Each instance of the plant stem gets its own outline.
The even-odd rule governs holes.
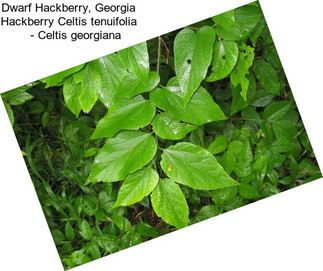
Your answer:
[[[161,49],[161,38],[159,35],[158,40],[158,44],[157,59],[157,72],[159,75],[160,65]]]

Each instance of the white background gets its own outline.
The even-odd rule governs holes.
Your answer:
[[[323,244],[323,219],[322,215],[323,203],[323,184],[321,179],[316,181],[230,212],[98,260],[74,269],[75,270],[173,270],[269,270],[323,270],[322,248]],[[184,1],[165,0],[161,1],[137,0],[137,17],[140,23],[138,30],[128,30],[128,38],[118,42],[110,41],[95,44],[91,42],[78,43],[38,42],[28,37],[24,31],[6,31],[1,28],[0,37],[0,91],[7,90],[136,43],[173,30],[249,2],[236,0]],[[0,269],[8,271],[15,270],[63,270],[50,233],[17,143],[2,103],[0,103],[0,215]],[[323,60],[322,47],[322,11],[321,0],[298,1],[294,0],[261,0],[262,7],[312,144],[321,168],[323,164],[322,123],[323,110],[322,67]],[[77,2],[90,3],[94,0]]]

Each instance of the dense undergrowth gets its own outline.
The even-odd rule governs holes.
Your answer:
[[[71,268],[180,228],[319,178],[321,174],[274,45],[258,4],[254,3],[140,44],[6,93],[2,96],[47,220],[65,268]]]

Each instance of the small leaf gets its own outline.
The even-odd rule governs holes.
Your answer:
[[[4,101],[4,105],[7,113],[8,115],[8,117],[12,126],[14,125],[14,115],[10,105]]]
[[[197,126],[186,123],[182,123],[177,119],[171,115],[167,113],[163,112],[163,113],[157,115],[154,119],[152,123],[153,129],[156,134],[162,139],[179,140],[183,138],[189,133],[195,129],[197,128]]]
[[[232,87],[231,85],[232,93],[232,101],[230,109],[230,115],[234,115],[235,114],[241,110],[247,107],[248,105],[248,104],[244,98],[242,96],[242,91],[240,91],[240,87]]]
[[[64,243],[65,238],[64,234],[59,230],[56,229],[52,231],[52,235],[55,243],[56,245],[60,245],[63,241]]]
[[[191,29],[184,29],[177,34],[174,43],[174,58],[175,72],[181,88],[184,105],[186,105],[200,85],[203,79],[206,77],[207,71],[212,59],[213,44],[215,39],[215,33],[212,27],[208,26],[204,26],[196,32]]]
[[[268,120],[275,121],[281,120],[290,109],[291,107],[291,102],[289,101],[281,101],[270,104],[267,108],[266,107],[263,113],[263,117]]]
[[[161,166],[164,172],[174,181],[188,186],[195,189],[208,190],[222,188],[237,185],[237,182],[228,175],[217,161],[213,155],[201,147],[190,143],[183,142],[173,145],[164,150],[162,155]],[[169,168],[171,164],[173,168]]]
[[[146,236],[154,238],[159,236],[160,235],[158,231],[155,228],[148,224],[142,222],[136,226],[136,232],[143,236]]]
[[[157,186],[153,192],[151,196],[151,200],[153,208],[156,214],[164,220],[165,222],[178,228],[182,228],[188,225],[188,221],[189,209],[184,195],[179,186],[171,180],[167,179],[162,179],[164,180],[160,180]]]
[[[98,98],[98,93],[101,89],[101,79],[99,74],[95,69],[95,68],[91,62],[85,66],[84,70],[82,70],[82,80],[81,84],[82,86],[78,94],[79,103],[80,103],[82,109],[85,113],[89,113],[96,102]]]
[[[81,85],[76,83],[73,77],[69,78],[65,81],[63,89],[64,100],[67,106],[72,113],[73,113],[77,118],[81,110],[81,106],[78,98],[81,91],[82,86]]]
[[[194,223],[202,221],[215,216],[219,214],[220,213],[219,210],[216,205],[207,205],[202,207],[194,218]]]
[[[120,231],[127,232],[131,230],[131,225],[130,221],[126,218],[122,216],[118,215],[113,215],[112,220],[113,222],[117,227]]]
[[[225,135],[220,135],[215,138],[208,147],[208,151],[213,154],[217,154],[223,152],[225,150],[226,150],[228,143],[228,137]]]
[[[233,169],[236,174],[240,177],[245,177],[252,173],[252,171],[251,164],[253,160],[253,157],[248,139],[245,142],[237,141],[238,140],[230,142],[228,149],[228,153],[232,153],[232,154],[234,158],[234,162],[233,160],[234,165]]]
[[[235,186],[231,187],[230,187],[214,190],[210,192],[213,200],[215,204],[220,205],[224,203],[226,201],[230,200],[235,197],[238,191],[238,188]]]
[[[24,92],[18,91],[13,90],[6,93],[6,95],[4,95],[6,102],[11,105],[19,105],[23,104],[27,101],[33,98],[34,97],[30,94],[24,91],[22,91]]]
[[[92,229],[91,228],[89,224],[86,220],[82,220],[80,224],[80,232],[79,230],[80,235],[84,238],[83,239],[87,240],[91,240],[93,237]]]
[[[149,195],[156,186],[158,182],[159,178],[158,174],[153,168],[147,167],[132,174],[128,175],[119,190],[119,191],[116,203],[115,202],[114,207],[131,205],[142,200],[145,197]]]
[[[247,77],[245,76],[249,74],[249,69],[252,65],[254,58],[254,48],[250,47],[244,43],[240,46],[240,52],[237,64],[233,71],[232,71],[230,76],[233,87],[237,87],[239,83],[241,87],[241,95],[244,100],[247,101],[247,92],[249,85],[249,81]]]
[[[139,95],[131,99],[124,99],[116,103],[110,107],[108,113],[105,117],[100,120],[91,138],[93,139],[105,137],[112,137],[118,132],[122,130],[136,130],[145,126],[149,124],[153,118],[155,114],[155,107],[149,100],[145,100],[142,96]]]
[[[264,48],[264,57],[268,63],[270,63],[274,68],[278,69],[282,69],[282,65],[276,49],[274,44],[270,44]]]
[[[101,258],[101,253],[99,248],[97,244],[93,242],[89,245],[89,246],[87,250],[87,251],[90,255],[93,260]]]
[[[254,65],[253,68],[257,78],[262,84],[266,91],[270,93],[275,95],[279,95],[280,93],[280,84],[276,70],[275,70],[271,64],[262,60],[257,60]]]
[[[181,98],[166,88],[161,89],[157,89],[151,92],[150,97],[151,101],[158,107],[164,110],[171,115],[176,118],[182,121],[193,124],[200,125],[210,122],[220,120],[226,119],[226,117],[219,106],[214,101],[212,97],[204,88],[200,87],[193,96],[189,103],[185,106]]]
[[[213,82],[224,78],[229,75],[232,70],[236,64],[238,59],[239,52],[237,44],[235,42],[231,41],[219,40],[221,41],[216,41],[214,45],[212,65],[212,71],[210,75],[207,79],[206,81],[211,82]]]
[[[113,182],[125,179],[128,174],[136,171],[146,165],[154,156],[157,150],[157,146],[154,138],[149,134],[138,131],[123,131],[113,138],[109,139],[105,145],[100,150],[98,154],[95,158],[91,173],[88,179],[88,182]]]
[[[260,195],[255,187],[250,185],[251,184],[241,184],[239,187],[239,194],[245,199],[255,199],[259,197]]]
[[[65,225],[65,235],[69,240],[73,240],[75,236],[75,232],[72,226],[68,221]]]

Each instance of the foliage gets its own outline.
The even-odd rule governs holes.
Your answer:
[[[20,88],[4,93],[2,97],[22,150],[50,228],[65,268],[71,268],[161,235],[233,209],[321,177],[315,157],[259,5],[255,2],[176,31],[78,66]]]

